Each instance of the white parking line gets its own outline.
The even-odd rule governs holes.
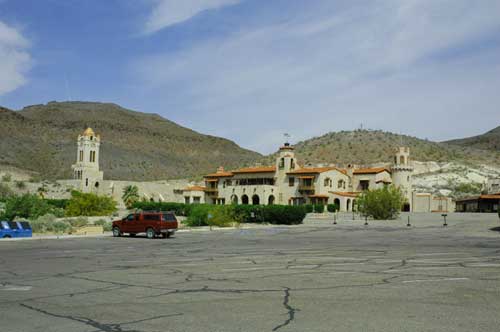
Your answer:
[[[424,279],[410,280],[402,281],[402,283],[412,283],[429,282],[433,282],[452,281],[460,281],[469,280],[471,279],[467,278],[463,277],[465,278],[451,278],[433,279]]]

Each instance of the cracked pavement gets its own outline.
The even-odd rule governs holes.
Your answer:
[[[340,220],[338,226],[325,219],[294,227],[277,227],[209,232],[179,233],[172,239],[120,238],[109,237],[6,242],[0,242],[0,316],[2,332],[58,331],[115,332],[196,331],[498,331],[500,318],[500,233],[488,230],[498,225],[498,217],[490,215],[450,215],[448,228],[442,227],[438,215],[412,216],[413,227],[407,228],[404,221],[384,222],[371,222],[367,228],[359,221]]]

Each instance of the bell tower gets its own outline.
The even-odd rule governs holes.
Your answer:
[[[396,152],[394,156],[394,161],[392,167],[391,166],[393,184],[401,189],[404,196],[405,202],[403,208],[404,211],[412,211],[412,182],[413,166],[410,160],[410,151],[409,147],[399,147]]]
[[[103,172],[99,170],[99,152],[101,139],[99,135],[96,135],[91,128],[87,128],[83,133],[78,136],[77,143],[77,158],[76,163],[72,166],[74,177],[74,179],[79,181],[79,189],[83,192],[98,192],[100,185],[102,185],[103,177]]]

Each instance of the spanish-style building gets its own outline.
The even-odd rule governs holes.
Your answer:
[[[259,166],[227,171],[222,166],[216,172],[205,176],[205,187],[198,187],[196,200],[214,204],[281,204],[290,205],[313,204],[337,204],[341,211],[351,211],[355,209],[357,196],[365,190],[380,188],[389,184],[393,184],[401,188],[405,197],[405,210],[410,211],[412,207],[412,176],[413,168],[410,163],[409,148],[405,147],[399,148],[395,155],[393,167],[361,168],[350,166],[344,169],[332,166],[324,167],[301,167],[295,156],[294,148],[286,142],[279,150],[275,165],[271,166]],[[190,188],[186,188],[185,194],[186,202],[193,202]]]

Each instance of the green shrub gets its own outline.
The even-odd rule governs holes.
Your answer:
[[[195,206],[199,206],[194,204],[193,205],[181,203],[167,202],[144,202],[135,202],[132,206],[133,209],[147,210],[160,211],[170,211],[174,212],[177,216],[189,216],[191,209]],[[205,204],[198,204],[203,205]]]
[[[377,220],[382,220],[395,219],[400,213],[404,200],[401,190],[392,185],[384,188],[363,192],[358,199],[357,202],[358,211],[364,216],[373,218]]]
[[[12,178],[11,174],[7,174],[9,173],[5,174],[2,177],[2,181],[5,182],[9,182],[13,179]]]
[[[32,219],[36,219],[41,216],[49,214],[52,214],[56,216],[61,217],[64,215],[64,211],[55,207],[51,206],[37,195],[33,194],[26,194],[19,196],[12,196],[7,199],[5,209],[4,217],[10,220],[12,220],[17,217],[19,218]]]
[[[303,206],[297,206],[275,205],[270,205],[268,206],[264,206],[263,212],[264,214],[264,220],[272,224],[279,224],[288,225],[301,224],[306,215],[306,208]]]
[[[314,212],[317,213],[323,213],[324,211],[325,206],[322,204],[315,204],[314,207]]]
[[[314,209],[314,206],[311,204],[308,204],[304,205],[306,212],[307,213],[312,213]]]
[[[209,226],[213,226],[226,227],[234,225],[235,223],[239,223],[239,217],[236,213],[233,207],[226,205],[222,205],[218,206],[213,206],[213,208],[209,209],[209,214],[207,222]]]
[[[26,186],[25,182],[21,181],[15,181],[15,184],[16,188],[22,190],[26,188]]]
[[[57,208],[64,209],[66,208],[70,200],[68,199],[45,199],[46,202],[50,205]]]
[[[240,222],[245,223],[261,223],[265,222],[264,217],[263,209],[264,207],[260,205],[232,205],[235,212],[236,217]]]
[[[106,196],[99,196],[95,194],[89,193],[83,193],[75,191],[71,192],[72,197],[67,204],[66,209],[66,216],[105,216],[113,214],[117,210],[116,206],[116,202],[110,197]]]
[[[209,225],[208,220],[210,212],[210,208],[212,208],[208,205],[197,205],[191,209],[190,213],[185,222],[187,226],[205,226]]]
[[[333,213],[339,211],[339,206],[336,204],[328,204],[327,207],[327,211]]]

